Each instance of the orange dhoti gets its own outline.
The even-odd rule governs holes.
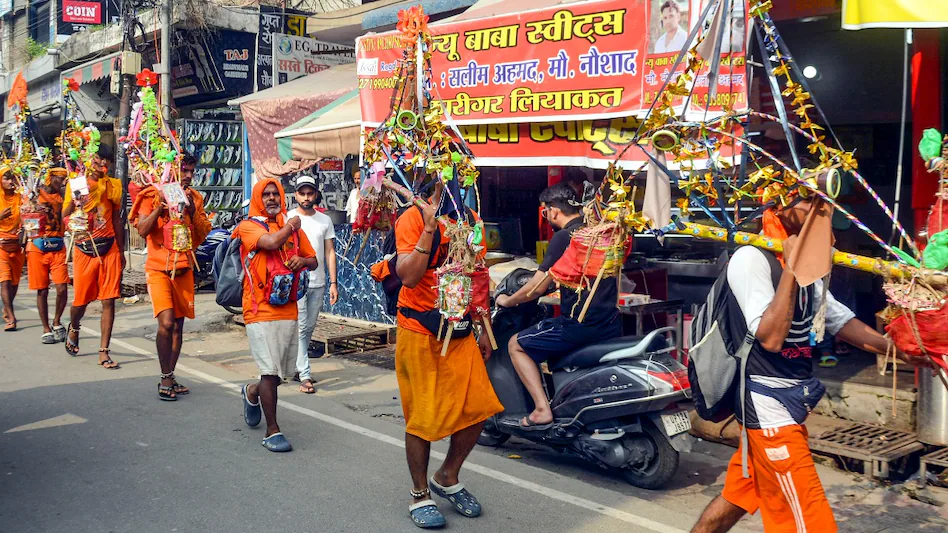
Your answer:
[[[172,310],[176,319],[183,318],[194,319],[194,301],[195,287],[193,271],[189,269],[182,269],[175,273],[173,280],[169,272],[147,269],[146,274],[146,281],[148,289],[148,293],[153,305],[154,316],[156,317],[165,310]]]
[[[25,259],[25,255],[23,251],[14,252],[10,252],[0,249],[0,283],[5,282],[10,282],[14,285],[18,285],[21,277]]]
[[[484,421],[503,410],[502,406],[492,388],[481,353],[473,335],[451,341],[446,357],[440,356],[443,343],[433,336],[399,327],[397,331],[396,358],[396,372],[406,424],[406,432],[430,442],[440,440],[461,430]]]
[[[74,299],[73,305],[77,307],[83,307],[96,300],[104,300],[117,299],[121,293],[122,265],[122,255],[117,244],[113,244],[109,251],[98,257],[87,255],[77,248],[72,253],[74,269],[73,275]]]
[[[55,252],[42,252],[35,248],[28,251],[27,255],[29,290],[44,290],[49,288],[51,283],[55,285],[66,285],[70,282],[66,260],[66,249]]]
[[[722,494],[724,499],[752,514],[760,508],[765,533],[798,533],[802,531],[825,533],[835,533],[837,529],[833,514],[819,479],[807,442],[808,434],[804,425],[792,425],[778,428],[748,430],[748,464],[749,478],[742,477],[741,450],[737,450],[730,461]]]

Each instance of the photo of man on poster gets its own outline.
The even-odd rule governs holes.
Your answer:
[[[652,54],[677,53],[685,46],[687,40],[689,23],[689,10],[688,3],[675,0],[652,0],[651,18]],[[658,37],[654,38],[657,33]]]

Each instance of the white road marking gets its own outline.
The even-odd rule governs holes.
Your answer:
[[[466,460],[464,468],[485,476],[546,497],[561,502],[566,503],[658,533],[687,533],[687,532],[656,521],[541,485]],[[403,440],[291,403],[285,400],[279,400],[278,405],[284,408],[375,440],[401,448],[405,448]],[[180,363],[176,367],[192,375],[239,395],[241,386]],[[122,340],[112,338],[112,343],[142,356],[157,360],[157,355]],[[445,454],[431,449],[431,456],[439,460],[445,459]],[[92,335],[101,335],[98,331],[82,325],[82,330]],[[30,311],[38,314],[37,308],[25,308]]]

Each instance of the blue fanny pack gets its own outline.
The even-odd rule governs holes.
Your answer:
[[[65,247],[65,242],[63,238],[55,237],[42,237],[40,238],[34,238],[32,241],[33,245],[42,252],[45,253],[62,251]]]
[[[809,378],[796,385],[785,388],[771,388],[748,379],[747,386],[749,391],[764,395],[776,399],[784,406],[797,424],[803,424],[809,414],[817,405],[825,392],[825,386],[816,378]]]

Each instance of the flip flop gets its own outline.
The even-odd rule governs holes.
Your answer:
[[[301,382],[300,391],[305,394],[315,394],[315,387],[312,380],[307,378]]]
[[[287,452],[292,451],[292,447],[284,435],[280,431],[266,438],[262,441],[262,445],[271,452]]]
[[[55,335],[51,332],[47,333],[44,333],[41,337],[42,344],[56,344],[57,342]]]
[[[248,398],[247,391],[249,385],[245,384],[241,390],[241,400],[245,423],[250,427],[255,427],[260,424],[262,417],[262,411],[259,401],[255,404],[250,402]]]
[[[7,323],[4,329],[5,332],[13,332],[17,331],[17,323],[16,321],[12,321]]]
[[[518,425],[521,430],[528,431],[544,431],[550,429],[553,425],[552,421],[548,423],[543,424],[539,424],[529,419],[529,416],[525,416],[519,421]],[[526,424],[523,424],[525,420]]]
[[[452,503],[455,510],[460,514],[464,516],[473,518],[479,516],[482,512],[482,508],[477,499],[460,483],[450,487],[443,487],[432,477],[429,481],[429,486],[432,492]]]
[[[420,528],[425,529],[443,528],[447,522],[444,517],[433,500],[428,499],[409,506],[409,515],[415,525]]]
[[[836,367],[839,361],[835,355],[825,355],[820,358],[818,365],[823,368],[832,368]]]

